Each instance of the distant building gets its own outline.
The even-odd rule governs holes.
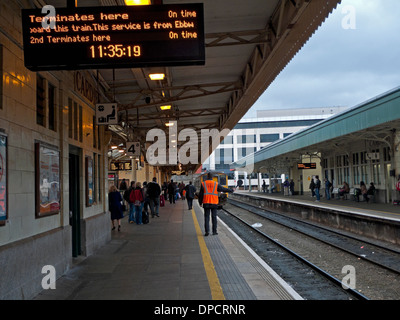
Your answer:
[[[293,133],[297,132],[348,109],[347,107],[328,107],[322,108],[287,109],[257,111],[257,118],[245,118],[241,120],[218,147],[203,164],[203,169],[221,171],[229,174],[229,186],[237,185],[238,179],[242,180],[247,189],[249,184],[249,178],[245,172],[232,172],[229,168],[229,164],[257,151],[278,140],[285,138]],[[258,185],[258,178],[255,172],[251,178],[251,184],[253,187]],[[260,174],[260,180],[270,178],[265,174]]]

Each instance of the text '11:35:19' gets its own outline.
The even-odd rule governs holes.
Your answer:
[[[92,45],[90,48],[90,58],[112,58],[135,57],[140,57],[142,54],[141,46],[137,45],[128,45],[117,44],[113,45],[97,45],[99,46]]]

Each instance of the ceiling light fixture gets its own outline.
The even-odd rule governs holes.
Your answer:
[[[125,0],[125,4],[128,6],[141,5],[149,5],[151,4],[151,0]]]
[[[173,107],[170,105],[163,105],[165,106],[160,106],[160,109],[164,111],[167,110],[169,110]]]
[[[164,80],[165,76],[165,74],[163,73],[152,73],[154,74],[149,74],[150,79],[153,81],[160,80]]]

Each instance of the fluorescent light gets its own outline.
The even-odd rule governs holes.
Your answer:
[[[174,126],[174,122],[167,122],[169,123],[165,123],[165,126],[169,127]]]
[[[163,110],[170,110],[172,106],[170,105],[163,105],[165,106],[160,106],[160,109]]]
[[[163,73],[155,73],[153,74],[149,74],[150,79],[154,81],[159,80],[164,80],[165,76],[165,74]]]
[[[125,0],[125,4],[128,6],[139,5],[149,5],[151,4],[151,0]]]
[[[115,146],[111,146],[111,149],[117,149],[119,147]]]

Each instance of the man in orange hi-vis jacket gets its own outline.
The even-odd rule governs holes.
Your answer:
[[[207,181],[202,182],[200,192],[198,198],[200,206],[202,204],[204,209],[205,229],[205,236],[209,236],[210,227],[209,229],[210,212],[212,219],[212,227],[213,235],[217,235],[217,219],[218,197],[218,192],[226,192],[233,193],[233,190],[224,187],[220,185],[215,181],[213,181],[212,173],[208,173]]]

